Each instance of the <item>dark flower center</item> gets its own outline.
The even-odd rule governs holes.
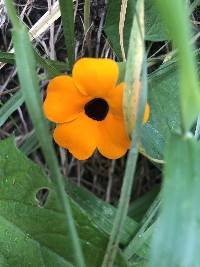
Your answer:
[[[109,110],[109,108],[108,104],[104,99],[100,98],[95,98],[93,99],[87,103],[86,103],[84,107],[86,115],[92,119],[95,120],[100,121],[104,120]]]

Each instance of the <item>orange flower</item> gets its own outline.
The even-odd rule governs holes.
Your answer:
[[[121,83],[116,86],[118,75],[118,67],[117,63],[110,59],[103,59],[83,58],[75,63],[72,73],[72,77],[65,75],[58,76],[51,80],[48,86],[47,95],[44,104],[44,112],[47,118],[52,121],[58,123],[54,131],[54,139],[57,144],[69,150],[77,159],[82,160],[89,158],[97,147],[101,154],[110,159],[116,159],[124,155],[130,146],[130,140],[126,131],[123,116],[122,100],[125,84]],[[149,110],[146,110],[145,121],[148,120]]]

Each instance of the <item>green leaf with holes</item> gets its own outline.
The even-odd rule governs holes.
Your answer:
[[[64,216],[56,197],[54,186],[47,178],[39,166],[36,165],[25,157],[21,151],[17,150],[12,139],[8,139],[0,142],[0,238],[0,266],[7,267],[33,267],[37,266],[44,267],[71,267],[73,253],[71,245],[68,238],[68,232],[64,220]],[[75,201],[71,199],[72,208],[77,228],[82,245],[87,267],[96,267],[100,266],[108,240],[108,235],[99,227],[95,223],[92,219]],[[44,205],[37,199],[38,193],[42,189],[48,190],[48,195]],[[118,252],[118,257],[116,262],[116,266],[123,267],[127,266],[123,257]]]
[[[105,24],[104,29],[114,51],[119,58],[121,58],[121,54],[119,32],[119,23],[121,4],[121,0],[108,0],[108,10]],[[151,41],[160,41],[167,40],[167,36],[165,28],[161,22],[159,17],[153,5],[153,0],[146,0],[145,3],[145,39]],[[135,6],[136,0],[129,0],[126,11],[126,17],[124,29],[124,48],[127,53],[128,47],[130,34],[132,23],[133,16],[135,11]]]

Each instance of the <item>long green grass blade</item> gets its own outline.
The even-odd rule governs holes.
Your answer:
[[[9,100],[4,104],[2,106],[0,109],[0,127],[4,124],[11,114],[15,111],[23,104],[24,100],[24,99],[23,95],[21,91],[19,91],[12,96],[11,96]]]
[[[68,65],[67,63],[55,60],[46,59],[41,56],[35,49],[34,51],[35,57],[37,62],[40,66],[45,69],[49,78],[52,78],[62,73],[67,71]],[[4,52],[0,52],[0,62],[6,63],[15,64],[15,54],[13,53]]]
[[[66,216],[66,226],[68,227],[72,244],[74,248],[74,262],[77,266],[84,267],[85,265],[80,243],[74,222],[69,200],[65,192],[63,180],[59,168],[58,163],[55,152],[53,148],[52,140],[48,131],[47,123],[43,115],[42,108],[42,104],[40,100],[38,78],[36,72],[36,64],[33,51],[30,42],[27,29],[25,27],[18,19],[15,9],[11,0],[7,0],[6,3],[8,13],[13,25],[13,40],[15,51],[15,56],[19,79],[20,81],[21,87],[28,111],[34,125],[36,133],[42,149],[45,158],[50,170],[51,176],[55,183],[60,201]]]
[[[132,127],[128,129],[133,130],[132,137],[132,145],[130,150],[128,156],[122,188],[117,213],[114,222],[113,227],[103,262],[102,267],[112,267],[114,263],[117,251],[121,233],[123,228],[125,219],[128,211],[128,207],[131,193],[134,176],[135,169],[138,156],[138,146],[143,118],[144,108],[146,101],[147,80],[146,63],[144,68],[143,66],[142,88],[143,92],[137,99],[138,103],[138,108],[135,114],[134,131]],[[135,98],[134,86],[135,78],[141,81],[141,75],[142,67],[144,60],[144,28],[143,31],[143,35],[141,35],[140,28],[144,21],[144,1],[142,0],[137,1],[136,12],[138,13],[139,21],[134,17],[130,40],[128,56],[126,72],[125,77],[126,88],[125,95],[125,114],[127,111],[128,124],[129,122],[129,118],[133,119],[130,113],[134,112],[132,111],[132,105],[126,95],[128,93],[131,98]],[[135,41],[135,33],[139,37],[136,45],[143,43],[142,44],[142,53],[140,53],[140,57],[141,61],[137,64],[139,65],[137,69],[135,68],[138,57],[136,53],[134,41]],[[141,63],[141,66],[138,64]]]
[[[75,57],[75,43],[74,24],[74,19],[73,4],[73,0],[59,0],[62,21],[64,34],[66,47],[67,47],[67,52],[70,70],[71,70],[74,63]]]
[[[178,52],[178,61],[181,87],[180,98],[182,117],[183,136],[172,135],[168,143],[165,160],[166,162],[163,188],[161,197],[162,203],[161,213],[154,232],[149,266],[169,267],[195,267],[200,266],[200,260],[199,253],[200,247],[199,236],[200,232],[199,223],[199,204],[200,184],[198,166],[199,164],[198,159],[200,155],[200,148],[194,138],[186,138],[184,134],[188,131],[196,118],[199,112],[200,95],[198,89],[197,65],[193,53],[193,47],[190,43],[191,29],[188,17],[189,12],[186,6],[186,1],[179,0],[175,1],[170,0],[166,1],[155,0],[159,11],[165,21]]]
[[[49,78],[52,78],[59,75],[60,73],[58,69],[54,67],[54,65],[49,62],[38,54],[35,50],[34,52],[35,58],[38,64],[42,66],[46,71],[48,75]]]
[[[150,190],[150,191],[146,193],[142,196],[132,202],[129,207],[128,215],[132,218],[134,218],[134,220],[138,221],[142,220],[143,217],[145,213],[146,212],[157,195],[160,189],[160,186],[156,185]]]
[[[175,0],[162,1],[164,0],[154,0],[161,15],[163,19],[168,27],[170,37],[172,38],[176,47],[178,51],[178,62],[180,70],[180,78],[181,86],[180,101],[182,109],[182,127],[184,132],[189,130],[192,125],[197,117],[200,111],[200,96],[198,79],[197,70],[197,65],[194,58],[193,50],[193,46],[190,41],[192,36],[190,23],[189,18],[189,10],[187,7],[186,1],[179,0],[173,1]]]
[[[162,205],[161,214],[154,232],[151,254],[151,260],[149,266],[153,267],[157,266],[162,267],[175,267],[179,266],[184,267],[196,267],[200,266],[200,239],[199,241],[200,231],[199,221],[200,215],[199,203],[200,189],[199,162],[200,152],[200,148],[196,140],[192,139],[185,139],[179,136],[174,135],[170,138],[166,153],[166,163],[163,189],[162,192]]]
[[[12,64],[14,64],[14,53],[2,52],[0,52],[0,62]]]
[[[154,228],[154,224],[152,224],[158,212],[160,205],[160,197],[158,196],[154,201],[151,206],[149,210],[147,211],[143,220],[141,224],[141,227],[137,233],[134,237],[129,243],[128,245],[124,250],[124,255],[130,262],[134,255],[137,255],[140,250],[147,244],[145,243],[149,243],[150,238],[152,235],[153,230]]]
[[[40,147],[37,136],[36,137],[35,131],[31,133],[26,139],[26,140],[19,148],[24,154],[28,156],[29,155],[34,151]]]

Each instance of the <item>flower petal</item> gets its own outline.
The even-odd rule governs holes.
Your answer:
[[[86,97],[88,96],[83,96],[75,86],[71,77],[66,75],[62,75],[56,77],[50,81],[48,87],[47,92],[47,96],[44,102],[43,108],[45,114],[48,119],[55,122],[60,123],[66,122],[72,120],[77,117],[79,113],[83,111],[84,105],[90,98]]]
[[[110,93],[106,98],[106,100],[108,103],[110,110],[111,113],[116,116],[123,117],[123,92],[125,88],[125,83],[121,83],[115,87],[111,89]]]
[[[126,131],[124,121],[123,119],[116,117],[110,113],[109,112],[105,120],[100,122],[98,126],[98,136],[97,147],[100,153],[106,157],[110,159],[116,159],[122,157],[130,146],[131,142]]]
[[[71,152],[74,157],[80,160],[84,160],[89,158],[93,153],[96,147],[97,123],[97,122],[89,118],[83,113],[82,113],[78,115],[78,117],[74,120],[63,124],[59,124],[54,131],[54,139],[55,141],[58,145],[67,149]]]
[[[110,59],[104,59],[86,58],[82,58],[76,62],[73,68],[72,75],[73,79],[75,83],[79,89],[83,94],[92,96],[93,97],[100,97],[104,98],[115,85],[117,81],[118,77],[118,72],[119,72],[117,63],[114,61]]]
[[[144,124],[148,121],[150,113],[150,107],[148,103],[147,103],[145,108],[143,122]]]

